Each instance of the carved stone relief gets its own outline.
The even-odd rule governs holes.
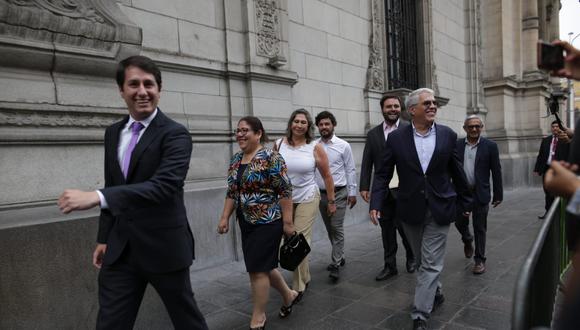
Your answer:
[[[256,25],[257,45],[257,54],[271,58],[275,58],[280,55],[281,49],[279,13],[278,12],[278,7],[275,0],[255,0]]]
[[[103,70],[110,67],[111,61],[139,53],[142,40],[141,29],[135,25],[122,13],[116,0],[0,0],[0,54],[0,66],[21,67],[68,72],[83,71],[81,73],[102,74]]]
[[[383,56],[382,42],[381,42],[383,34],[381,31],[382,26],[381,23],[381,14],[379,0],[372,0],[372,28],[369,45],[369,62],[367,72],[367,78],[366,87],[368,90],[372,90],[382,92],[385,86],[384,81]]]
[[[101,14],[86,0],[6,0],[0,7],[0,35],[31,41],[36,41],[60,44],[86,48],[100,49],[110,51],[115,43],[116,29],[114,25]]]
[[[48,112],[44,111],[0,110],[0,126],[25,127],[67,127],[74,128],[78,127],[89,128],[105,128],[121,118],[122,114],[115,115],[111,114],[84,113],[70,112]]]

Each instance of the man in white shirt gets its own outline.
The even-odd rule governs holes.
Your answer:
[[[323,111],[316,116],[315,121],[321,136],[317,141],[324,149],[327,154],[331,173],[334,182],[335,192],[335,200],[329,200],[326,193],[324,182],[320,173],[316,170],[316,181],[319,187],[321,194],[321,198],[319,208],[330,240],[332,245],[332,261],[327,268],[329,271],[329,277],[335,281],[339,279],[339,267],[345,265],[344,250],[344,231],[343,224],[346,211],[346,207],[353,208],[357,201],[356,196],[357,187],[356,180],[356,170],[351,148],[348,142],[337,137],[334,133],[334,128],[336,125],[336,120],[333,114],[327,111]],[[336,203],[336,213],[330,217],[327,212],[327,205],[330,203]]]

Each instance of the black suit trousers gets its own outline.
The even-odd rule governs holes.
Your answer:
[[[208,329],[205,320],[198,307],[193,295],[189,273],[189,267],[180,270],[167,273],[152,273],[143,271],[131,258],[130,248],[126,247],[121,257],[114,263],[110,265],[103,265],[99,273],[98,281],[99,285],[99,310],[96,329],[132,329],[134,325],[137,315],[147,284],[151,284],[162,300],[169,314],[175,329]]]
[[[381,233],[384,252],[384,267],[389,268],[394,270],[397,269],[396,260],[396,256],[398,248],[396,233],[398,231],[405,249],[407,260],[413,260],[415,259],[410,245],[404,232],[396,216],[396,200],[393,195],[396,194],[396,190],[392,190],[388,195],[387,199],[383,204],[381,215],[379,222],[381,229]]]
[[[487,218],[489,210],[489,204],[481,204],[475,201],[472,206],[472,214],[471,214],[473,225],[474,235],[471,234],[469,228],[469,217],[466,217],[459,213],[456,218],[455,225],[458,231],[461,234],[463,243],[469,243],[473,241],[475,235],[475,249],[474,260],[477,262],[486,262],[485,252],[487,225]]]

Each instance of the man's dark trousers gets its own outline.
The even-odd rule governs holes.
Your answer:
[[[189,267],[168,273],[153,273],[143,270],[133,259],[128,245],[118,260],[110,265],[103,265],[98,275],[99,291],[99,299],[100,307],[97,319],[97,329],[133,329],[142,299],[148,283],[154,288],[162,300],[171,319],[175,329],[207,329],[204,319],[197,305],[192,292],[189,271]]]
[[[475,239],[475,251],[474,260],[477,262],[486,262],[485,252],[487,223],[487,217],[489,210],[489,204],[482,204],[475,201],[472,205],[472,218],[474,235],[471,234],[469,228],[469,217],[466,217],[459,213],[456,218],[455,225],[462,237],[462,241],[465,243],[471,243]]]
[[[396,257],[398,248],[397,239],[397,230],[401,238],[402,242],[405,248],[407,261],[412,261],[415,259],[407,238],[396,216],[396,196],[398,192],[398,188],[392,188],[387,196],[386,200],[383,203],[383,208],[379,222],[381,229],[381,233],[384,252],[384,267],[393,270],[397,270]]]

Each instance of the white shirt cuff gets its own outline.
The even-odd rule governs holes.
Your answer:
[[[567,211],[574,215],[580,215],[580,188],[575,191],[575,192],[570,199],[566,208]]]
[[[108,209],[108,205],[106,200],[103,194],[98,190],[96,190],[97,193],[99,197],[100,201],[100,208],[103,209]]]

